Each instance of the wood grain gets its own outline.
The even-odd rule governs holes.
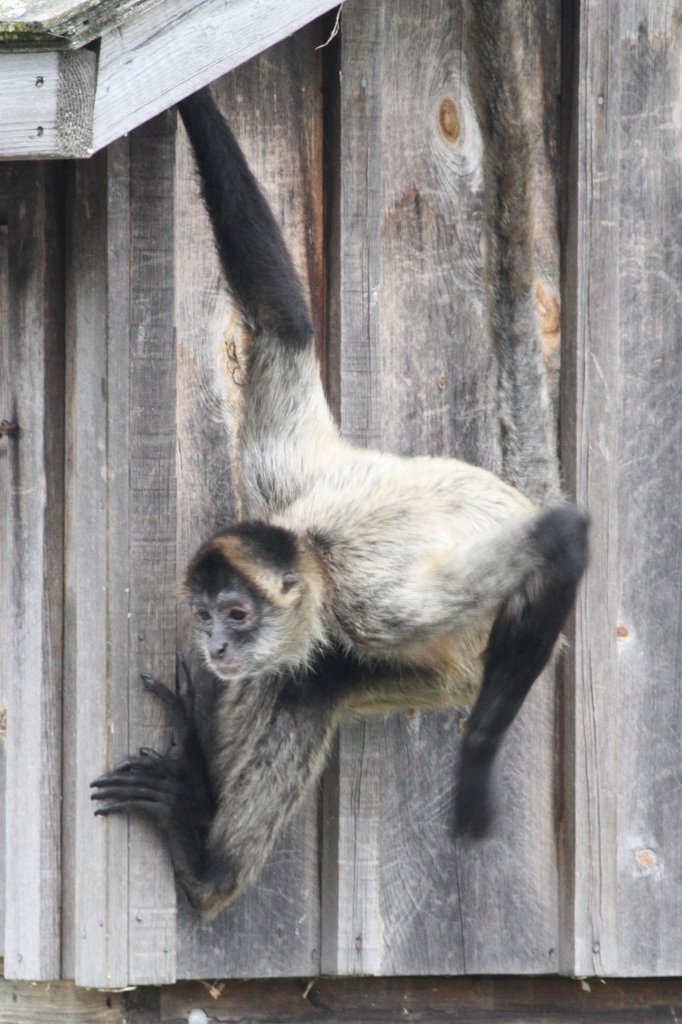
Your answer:
[[[581,1024],[597,1021],[607,1024],[667,1024],[678,1017],[682,1008],[682,984],[678,978],[656,982],[631,980],[606,984],[597,980],[589,983],[556,978],[440,978],[348,979],[323,979],[219,984],[215,999],[199,984],[178,986],[161,990],[160,1024],[185,1024],[192,1009],[203,1009],[209,1020],[229,1024],[242,1024],[246,1019],[253,1024],[291,1024],[313,1020],[318,1024],[361,1024],[415,1020],[429,1024]],[[129,1024],[137,1024],[134,1015],[128,1016]]]
[[[679,3],[632,1],[581,4],[576,68],[566,264],[570,378],[566,376],[564,449],[571,452],[572,484],[592,515],[592,561],[577,612],[575,686],[568,689],[567,725],[574,774],[568,797],[567,950],[566,971],[604,974],[679,974],[682,966],[682,765],[679,740],[682,723],[679,687],[682,647],[679,624],[682,558],[679,390],[682,370],[679,286],[682,258],[680,149],[682,130],[679,99],[682,11]]]
[[[244,378],[245,340],[242,327],[224,292],[207,218],[201,204],[185,134],[179,137],[177,203],[178,457],[178,509],[179,565],[184,563],[204,538],[235,516],[234,478],[238,471],[235,430]],[[309,293],[317,324],[323,321],[321,154],[321,61],[314,48],[321,41],[320,26],[314,24],[215,84],[213,90],[273,207]],[[199,975],[262,976],[295,975],[319,969],[318,810],[313,796],[280,840],[255,886],[214,922],[202,922],[195,911],[181,903],[178,942],[178,977]]]
[[[162,7],[146,10],[101,38],[94,123],[94,148],[98,149],[218,77],[286,37],[335,5],[335,0],[298,0],[295,4],[269,0],[261,0],[257,5],[248,0],[166,0]]]
[[[11,625],[3,657],[7,658],[7,716],[6,817],[12,824],[7,836],[6,871],[5,974],[14,978],[53,978],[59,975],[60,933],[61,729],[63,561],[63,312],[60,201],[60,168],[37,164],[12,177],[9,200],[6,352],[4,358],[10,370],[7,417],[18,424],[19,432],[2,446],[7,447],[2,519],[6,528],[7,616]]]
[[[175,642],[175,382],[173,272],[174,117],[164,115],[92,162],[75,168],[71,223],[69,318],[69,530],[67,546],[70,653],[68,720],[74,751],[68,764],[74,795],[75,839],[69,862],[74,907],[67,967],[81,984],[116,986],[141,981],[158,983],[175,977],[175,896],[170,867],[159,836],[149,828],[126,818],[94,819],[89,781],[140,744],[164,745],[164,710],[140,686],[139,673],[144,670],[169,679],[173,670]]]
[[[374,2],[345,5],[341,60],[340,279],[340,414],[343,431],[356,442],[403,453],[441,453],[462,457],[495,470],[500,468],[496,418],[496,366],[483,323],[481,231],[482,202],[481,141],[469,97],[463,52],[463,5],[434,2],[421,5]],[[393,717],[342,730],[336,772],[327,793],[323,917],[323,970],[330,973],[543,972],[557,969],[557,866],[553,828],[554,694],[546,680],[536,686],[506,741],[494,773],[499,809],[494,836],[478,843],[452,839],[453,795],[460,724],[456,713]]]
[[[92,134],[97,58],[93,51],[86,50],[73,53],[50,53],[0,54],[0,159],[48,158],[75,158],[88,156],[92,151]]]
[[[123,999],[121,995],[78,989],[70,982],[53,982],[41,985],[0,980],[0,1024],[121,1024],[123,1017]]]
[[[7,658],[0,658],[0,793],[4,797],[0,802],[0,954],[4,953],[6,882],[5,858],[6,840],[6,812],[7,702],[10,686],[9,667]],[[0,421],[5,420],[9,423],[9,411],[11,407],[9,347],[7,333],[9,313],[8,264],[8,236],[6,224],[0,224]],[[0,439],[0,566],[9,566],[11,554],[10,502],[2,497],[10,495],[11,481],[11,448],[13,436],[9,434]],[[10,634],[13,628],[9,588],[3,585],[0,589],[0,650],[7,651],[10,645]],[[4,193],[7,175],[0,175],[0,194]]]
[[[62,47],[82,47],[110,28],[115,28],[140,9],[161,5],[165,0],[34,0],[29,5],[21,0],[0,0],[0,41],[4,47],[33,48],[45,47],[53,50]]]

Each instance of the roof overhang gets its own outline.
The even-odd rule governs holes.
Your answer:
[[[339,0],[61,0],[0,0],[0,159],[85,158],[339,4]]]

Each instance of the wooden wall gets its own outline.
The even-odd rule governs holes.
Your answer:
[[[528,7],[529,91],[547,126],[536,152],[538,334],[560,413],[565,483],[591,510],[593,554],[562,676],[540,681],[511,731],[497,765],[498,820],[493,836],[481,842],[452,839],[452,801],[461,718],[456,712],[396,716],[343,728],[323,785],[283,835],[257,884],[214,923],[202,922],[175,891],[163,844],[140,822],[93,818],[88,786],[92,777],[141,744],[164,745],[163,711],[138,683],[144,669],[171,680],[176,643],[187,644],[187,623],[173,593],[184,562],[200,539],[234,515],[235,433],[242,382],[242,331],[222,287],[186,139],[170,111],[83,163],[6,165],[0,171],[0,307],[0,418],[17,419],[20,430],[0,443],[0,646],[0,697],[7,706],[7,737],[0,740],[6,794],[5,969],[9,978],[75,978],[80,985],[162,984],[176,978],[547,973],[662,975],[682,972],[681,592],[680,331],[680,57],[682,6],[667,0],[606,0],[598,4],[544,0]],[[484,329],[481,142],[468,95],[462,1],[346,0],[340,38],[321,50],[334,19],[317,22],[219,81],[214,89],[274,207],[310,293],[330,397],[345,434],[356,442],[405,453],[446,453],[498,469],[495,357]],[[559,234],[563,230],[563,365],[558,388]]]

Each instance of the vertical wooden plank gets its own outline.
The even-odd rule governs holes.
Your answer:
[[[199,543],[237,514],[234,493],[235,425],[238,417],[245,341],[240,324],[223,288],[207,218],[199,200],[196,179],[186,137],[179,134],[177,209],[178,461],[178,525],[179,565],[184,564]],[[213,84],[213,90],[272,205],[309,294],[319,330],[323,321],[321,161],[321,61],[314,48],[321,40],[320,27],[314,24]],[[314,794],[280,839],[256,885],[214,922],[205,922],[181,900],[178,943],[178,976],[278,976],[316,973],[319,966],[319,861],[317,801]],[[202,677],[202,687],[210,686],[210,678]]]
[[[90,779],[142,743],[164,745],[162,708],[140,688],[139,673],[146,670],[167,678],[172,674],[175,644],[175,445],[174,412],[175,366],[173,320],[173,228],[174,116],[165,114],[90,162],[75,168],[70,212],[69,343],[69,506],[67,552],[69,662],[68,729],[74,740],[68,764],[74,798],[75,839],[67,857],[74,918],[69,923],[70,953],[64,973],[74,973],[78,984],[111,986],[168,981],[175,979],[175,897],[170,869],[162,842],[152,829],[131,818],[94,819],[90,795]]]
[[[140,686],[140,672],[148,671],[160,678],[173,680],[176,643],[176,563],[175,402],[176,376],[174,302],[174,245],[175,113],[170,110],[130,135],[131,269],[130,320],[129,525],[130,601],[129,667],[132,679],[129,710],[130,750],[159,737],[159,722],[165,720],[164,708]],[[174,886],[165,852],[156,833],[138,820],[131,818],[129,877],[129,982],[157,984],[175,978],[175,939],[176,911]]]
[[[93,978],[95,984],[124,984],[127,979],[126,933],[120,915],[127,902],[127,834],[94,820],[88,789],[91,778],[127,748],[127,699],[113,692],[109,658],[128,654],[127,636],[116,635],[117,647],[108,638],[120,624],[113,625],[120,598],[117,588],[109,594],[107,572],[109,564],[119,564],[126,573],[128,563],[116,532],[108,534],[110,491],[121,478],[122,465],[111,465],[107,432],[107,404],[110,282],[128,279],[128,164],[126,141],[88,162],[72,165],[68,214],[67,311],[67,459],[66,606],[65,777],[65,815],[75,826],[65,834],[64,865],[64,975]],[[120,244],[110,249],[110,203],[113,199]],[[127,334],[117,330],[112,336],[112,350],[127,353]],[[127,394],[118,394],[119,424],[126,421]],[[128,517],[125,505],[115,518],[123,529]],[[127,291],[119,313],[128,316]]]
[[[5,856],[6,842],[6,751],[7,729],[7,700],[9,689],[8,663],[6,658],[0,658],[0,928],[0,955],[4,954],[5,908],[6,886]],[[9,297],[8,292],[8,240],[6,223],[0,223],[0,420],[8,420],[11,401],[8,332]],[[0,439],[0,566],[7,567],[10,563],[10,506],[5,497],[9,495],[11,486],[10,459],[10,447],[13,436],[8,434]],[[8,651],[12,626],[9,587],[3,584],[0,588],[0,650]],[[4,191],[5,180],[0,180],[0,190]]]
[[[62,662],[63,397],[62,225],[58,214],[62,178],[59,167],[39,164],[17,167],[9,199],[6,364],[12,370],[7,383],[8,417],[19,425],[18,435],[4,442],[6,487],[0,496],[6,528],[9,637],[6,648],[8,693],[7,728],[6,819],[12,823],[7,835],[6,870],[5,973],[9,978],[48,979],[60,977],[61,704]]]
[[[570,186],[570,234],[567,246],[567,320],[571,378],[565,406],[566,448],[576,445],[572,473],[576,493],[592,512],[592,561],[577,613],[575,687],[568,688],[568,743],[575,763],[567,800],[567,877],[573,880],[564,931],[564,970],[588,974],[679,974],[682,966],[679,923],[682,912],[682,766],[679,739],[682,723],[679,684],[682,655],[680,625],[682,550],[679,392],[682,381],[682,306],[679,289],[682,260],[681,90],[682,8],[678,2],[580,3]]]
[[[434,1],[416,6],[400,0],[344,4],[341,68],[340,281],[340,416],[345,434],[360,443],[403,453],[449,453],[498,470],[495,360],[483,326],[481,231],[482,196],[481,141],[468,93],[462,4]],[[342,729],[335,775],[328,793],[326,822],[323,909],[323,971],[332,973],[539,972],[556,970],[557,926],[557,868],[553,829],[554,691],[544,680],[534,690],[507,739],[496,766],[499,813],[493,836],[481,842],[454,840],[452,833],[454,780],[460,723],[456,712],[394,717]]]

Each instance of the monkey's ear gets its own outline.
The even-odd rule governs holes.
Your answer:
[[[284,574],[282,581],[282,592],[287,593],[294,585],[298,583],[299,579],[298,575],[291,571]]]

